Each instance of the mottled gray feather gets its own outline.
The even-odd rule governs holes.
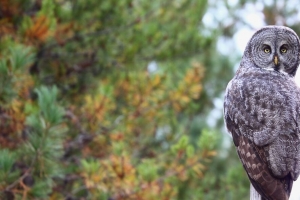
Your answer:
[[[299,128],[300,120],[300,89],[295,83],[294,78],[299,62],[300,48],[299,39],[295,32],[286,27],[280,26],[268,26],[261,29],[255,33],[249,42],[246,48],[239,68],[234,77],[227,86],[224,103],[224,117],[227,128],[232,135],[238,154],[251,182],[258,192],[266,199],[276,199],[281,200],[288,199],[292,188],[292,183],[298,178],[300,171],[300,132]],[[279,62],[276,65],[275,59]],[[270,51],[265,51],[266,47]]]

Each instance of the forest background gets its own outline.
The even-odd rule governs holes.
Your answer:
[[[236,33],[241,30],[253,31],[263,25],[276,24],[289,26],[300,34],[300,14],[295,1],[231,0],[220,1],[194,0],[166,0],[160,1],[130,0],[0,0],[0,195],[0,199],[55,199],[82,200],[86,199],[121,200],[126,199],[149,200],[164,199],[249,200],[249,183],[224,127],[222,116],[222,101],[226,86],[237,68],[241,55],[238,45],[246,43]],[[255,23],[258,16],[262,21]]]

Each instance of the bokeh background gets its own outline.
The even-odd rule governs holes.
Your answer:
[[[238,67],[245,45],[255,31],[265,25],[286,25],[300,33],[300,13],[297,1],[255,0],[250,1],[240,0],[165,0],[159,1],[130,0],[0,0],[0,192],[0,199],[12,199],[122,200],[170,200],[216,200],[249,200],[249,183],[235,152],[230,137],[224,127],[222,112],[223,97],[226,86]],[[294,200],[299,199],[296,186],[292,195]]]

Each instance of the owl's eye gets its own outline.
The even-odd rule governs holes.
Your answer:
[[[265,46],[263,49],[265,53],[269,54],[271,52],[271,48],[269,46]]]
[[[283,47],[280,49],[281,53],[286,53],[287,51],[287,49]]]

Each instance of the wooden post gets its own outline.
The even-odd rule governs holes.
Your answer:
[[[250,200],[261,200],[261,196],[260,195],[255,189],[250,182]]]

